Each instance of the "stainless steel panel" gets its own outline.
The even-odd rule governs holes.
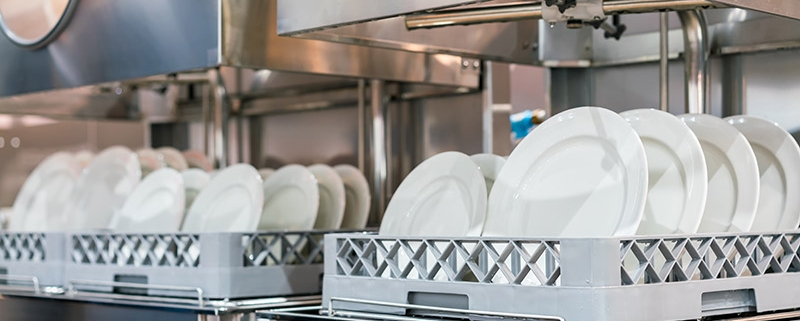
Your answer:
[[[304,113],[278,114],[253,118],[251,130],[254,136],[251,136],[253,160],[254,166],[277,168],[287,164],[297,163],[308,165],[316,163],[357,165],[357,110],[353,104],[352,107],[317,111]]]
[[[29,92],[77,86],[203,68],[218,64],[218,11],[217,0],[151,0],[145,5],[139,0],[81,0],[70,22],[55,41],[41,50],[29,50],[18,47],[6,38],[0,39],[0,90],[0,97]]]
[[[775,122],[792,133],[796,139],[800,138],[800,83],[797,76],[797,70],[800,70],[800,51],[794,50],[771,53],[754,54],[742,56],[742,75],[744,86],[744,90],[742,94],[744,103],[743,108],[747,114],[763,117]]]
[[[730,6],[754,10],[775,15],[796,19],[800,19],[800,2],[788,0],[790,1],[782,0],[784,1],[774,0],[710,0],[713,2]]]
[[[419,142],[421,150],[420,161],[439,153],[446,151],[460,151],[469,154],[482,153],[482,131],[477,129],[482,128],[482,115],[483,111],[482,104],[483,95],[481,93],[412,101],[413,108],[419,108],[421,115],[421,133]]]
[[[277,0],[223,0],[222,4],[224,20],[222,27],[222,64],[231,66],[297,72],[409,82],[414,82],[478,88],[479,82],[479,70],[468,68],[461,68],[462,58],[457,56],[442,54],[425,54],[402,51],[332,43],[324,41],[278,37],[275,24]],[[315,2],[310,6],[318,7],[321,3]]]
[[[299,34],[298,37],[383,48],[403,50],[415,52],[452,54],[477,58],[511,62],[532,63],[534,57],[533,48],[537,41],[538,23],[532,20],[504,23],[485,24],[478,26],[467,26],[430,30],[423,29],[410,31],[406,29],[404,16],[367,22],[355,25],[349,25],[315,32]]]
[[[538,58],[544,66],[553,67],[563,66],[576,67],[587,67],[591,64],[593,49],[592,39],[593,29],[589,28],[571,29],[567,28],[565,24],[557,24],[552,27],[543,21],[539,21],[539,37],[540,41],[538,51]]]
[[[322,3],[315,0],[289,0],[280,2],[279,8],[278,31],[281,35],[287,35],[293,33],[304,32],[332,27],[341,25],[428,10],[478,2],[483,0],[414,0],[392,1],[375,2],[371,0],[333,0]]]

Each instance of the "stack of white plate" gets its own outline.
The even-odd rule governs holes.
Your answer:
[[[448,152],[431,157],[415,168],[401,184],[387,208],[380,230],[381,234],[399,236],[473,236],[477,235],[521,237],[606,237],[615,236],[788,230],[797,228],[800,223],[800,202],[791,197],[800,191],[800,149],[794,139],[776,124],[756,117],[738,116],[722,119],[707,115],[683,115],[678,117],[653,109],[633,110],[620,114],[598,107],[581,107],[560,113],[535,128],[515,149],[505,162],[498,156],[483,155],[470,157],[460,153]]]
[[[370,196],[366,180],[359,170],[349,165],[340,165],[333,168],[320,164],[307,167],[296,165],[288,165],[276,171],[269,169],[257,170],[250,165],[242,164],[231,166],[212,175],[207,171],[210,163],[202,154],[194,152],[181,153],[174,148],[142,149],[135,153],[124,147],[111,147],[95,157],[90,153],[82,152],[77,154],[59,153],[53,155],[40,164],[27,180],[16,201],[9,219],[9,229],[17,231],[43,231],[105,229],[122,232],[236,232],[261,230],[364,229],[369,212]]]

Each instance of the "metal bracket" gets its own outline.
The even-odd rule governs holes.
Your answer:
[[[372,314],[343,310],[336,310],[332,307],[334,301],[359,304],[384,306],[398,308],[419,310],[457,314],[467,315],[465,316],[474,315],[505,318],[562,321],[566,321],[563,317],[544,315],[509,313],[496,312],[465,309],[449,308],[430,306],[411,304],[402,304],[378,301],[346,298],[335,297],[331,297],[328,302],[327,309],[327,315],[331,317],[342,316],[346,317],[348,316],[363,317],[379,319],[395,319],[399,320],[408,319],[403,317],[391,318],[385,315],[379,314]]]
[[[143,302],[191,304],[201,308],[205,307],[206,303],[203,290],[197,287],[169,286],[122,282],[110,282],[83,280],[69,280],[66,295],[71,296],[78,296],[111,299]],[[197,295],[196,300],[172,298],[168,297],[131,295],[85,291],[80,291],[76,285],[111,287],[122,287],[152,290],[163,290],[185,292],[195,292]]]
[[[548,22],[553,23],[563,21],[581,21],[586,22],[599,21],[603,21],[606,17],[603,5],[603,0],[574,0],[568,1],[562,0],[554,1],[546,1],[542,9],[542,19]]]
[[[0,275],[0,280],[11,281],[27,281],[31,283],[32,289],[25,287],[16,286],[8,285],[0,285],[0,290],[17,291],[33,291],[36,295],[41,294],[41,290],[39,281],[37,277],[33,276],[11,275]]]

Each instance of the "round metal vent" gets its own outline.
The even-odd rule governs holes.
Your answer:
[[[0,0],[0,27],[7,38],[18,46],[29,49],[37,49],[47,45],[56,38],[68,23],[79,0]]]

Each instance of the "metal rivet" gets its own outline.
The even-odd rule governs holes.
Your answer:
[[[473,67],[473,69],[478,69],[480,66],[480,61],[476,60],[477,61],[474,61],[472,65]]]
[[[10,143],[12,148],[18,148],[20,145],[20,139],[17,137],[13,137],[12,139],[11,137]]]

